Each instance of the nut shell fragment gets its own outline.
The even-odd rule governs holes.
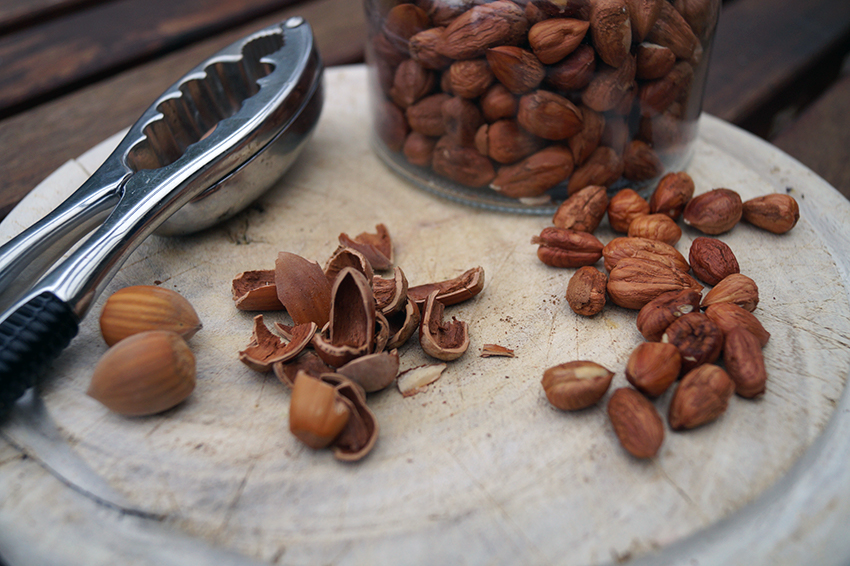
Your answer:
[[[405,307],[408,299],[408,281],[404,273],[399,266],[395,266],[393,278],[387,279],[377,276],[372,277],[372,285],[376,303],[376,307],[383,315],[390,315],[399,311]]]
[[[311,322],[298,325],[292,328],[289,340],[285,342],[270,331],[264,322],[262,313],[254,318],[254,327],[251,341],[248,346],[238,354],[239,360],[252,369],[262,373],[271,371],[274,363],[279,362],[283,363],[298,356],[310,342],[317,329],[315,323]]]
[[[332,292],[332,301],[327,331],[314,335],[312,344],[317,353],[324,362],[333,367],[340,367],[354,358],[371,352],[374,345],[376,322],[375,303],[371,288],[364,275],[353,268],[345,268],[336,279]]]
[[[375,270],[383,270],[388,269],[392,266],[393,256],[392,241],[389,232],[384,224],[377,224],[375,233],[364,232],[359,234],[352,239],[346,233],[341,233],[339,237],[339,241],[341,245],[354,249],[363,254]]]
[[[320,329],[328,322],[330,314],[331,286],[319,264],[289,252],[279,252],[275,267],[275,284],[278,297],[296,325],[310,322],[314,322]]]
[[[412,396],[423,391],[430,384],[439,379],[447,367],[445,363],[423,365],[404,371],[399,377],[397,383],[399,390],[404,397]]]
[[[439,291],[435,290],[427,297],[419,331],[420,344],[427,355],[443,361],[450,361],[458,358],[466,352],[469,346],[468,326],[466,322],[453,319],[447,322],[443,322],[443,317],[445,305],[437,299]]]
[[[434,291],[438,291],[437,300],[446,306],[450,306],[469,299],[475,296],[483,290],[485,279],[484,268],[479,266],[466,271],[458,277],[434,283],[417,285],[408,289],[409,298],[417,303],[421,312],[429,295]]]
[[[236,308],[245,311],[275,311],[285,309],[278,297],[275,283],[274,270],[254,270],[240,273],[232,280],[232,293]]]
[[[378,391],[390,385],[398,374],[399,366],[399,358],[397,350],[389,352],[382,352],[368,355],[357,358],[340,367],[337,372],[347,377],[359,385],[368,393]]]
[[[335,384],[336,391],[349,407],[351,412],[351,416],[342,431],[333,442],[332,446],[335,458],[342,461],[352,462],[360,460],[370,452],[377,441],[379,430],[377,419],[366,403],[365,395],[361,387],[346,377],[339,374],[327,374],[322,377],[324,381]]]

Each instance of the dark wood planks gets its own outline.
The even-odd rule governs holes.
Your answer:
[[[126,67],[293,4],[296,0],[116,0],[74,11],[62,17],[0,36],[0,116],[6,116],[86,83],[108,75]]]
[[[47,20],[96,3],[105,2],[110,0],[0,0],[0,35]]]
[[[704,107],[706,111],[764,137],[770,134],[773,117],[785,107],[803,105],[813,99],[833,81],[838,73],[843,59],[850,50],[850,0],[736,0],[723,6],[711,60]]]
[[[850,198],[850,129],[848,119],[850,115],[850,75],[845,75],[791,124],[771,140],[775,145],[813,170],[840,191],[845,197]]]
[[[319,48],[326,65],[362,62],[365,37],[365,21],[361,3],[350,0],[316,0],[305,4],[292,7],[174,53],[0,122],[0,212],[0,218],[4,217],[17,202],[48,175],[66,161],[74,158],[121,129],[131,125],[155,98],[189,69],[214,52],[242,36],[290,16],[300,15],[312,23]]]

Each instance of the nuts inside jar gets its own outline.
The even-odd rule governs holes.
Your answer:
[[[382,3],[368,0],[369,28],[367,62],[373,68],[376,132],[393,159],[416,175],[435,175],[469,188],[488,187],[502,167],[516,165],[529,154],[496,157],[488,147],[473,140],[478,127],[509,119],[541,149],[569,147],[574,160],[564,176],[533,172],[528,175],[539,177],[532,192],[504,189],[504,183],[493,184],[505,197],[536,202],[559,200],[589,185],[612,186],[624,179],[642,183],[682,164],[695,134],[694,125],[699,114],[707,60],[702,54],[708,48],[719,10],[719,2],[706,10],[693,10],[689,3],[639,2],[628,0],[596,0],[592,2],[556,2],[552,0],[461,2],[438,0]],[[480,120],[471,132],[440,131],[437,109],[451,123],[451,108],[434,103],[434,97],[455,97],[476,110]],[[425,132],[421,104],[431,108]],[[428,147],[437,149],[430,160]]]

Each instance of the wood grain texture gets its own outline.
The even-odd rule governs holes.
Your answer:
[[[845,197],[850,198],[850,130],[847,126],[847,118],[850,114],[850,75],[845,75],[819,99],[805,111],[793,123],[771,140],[775,145],[811,168],[842,193]]]
[[[850,3],[845,0],[737,0],[723,6],[714,44],[703,110],[764,136],[770,129],[771,114],[779,110],[786,100],[802,91],[818,93],[812,86],[820,82],[820,89],[826,88],[831,74],[835,76],[843,58],[850,49]]]
[[[120,0],[94,6],[0,38],[0,58],[4,63],[0,68],[0,117],[69,89],[115,72],[130,65],[169,51],[294,3],[296,0],[183,0],[179,2],[168,0]]]
[[[39,21],[43,21],[58,14],[81,8],[104,0],[0,0],[0,34],[6,33],[10,29],[26,26]]]
[[[2,159],[3,177],[0,181],[0,218],[4,217],[14,205],[44,178],[63,163],[74,158],[116,132],[132,124],[160,93],[201,60],[244,35],[290,16],[300,15],[312,24],[321,55],[326,65],[336,65],[362,61],[365,38],[365,22],[361,4],[347,0],[320,0],[284,10],[152,62],[127,71],[104,81],[0,122],[0,155]]]

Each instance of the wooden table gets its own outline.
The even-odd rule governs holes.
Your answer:
[[[329,66],[362,61],[366,25],[361,0],[19,0],[0,0],[0,218],[4,217],[15,204],[53,170],[134,121],[162,90],[204,57],[246,33],[291,15],[304,15],[313,26],[324,61]],[[768,139],[804,163],[849,197],[850,193],[850,79],[841,72],[850,47],[850,3],[845,0],[725,0],[717,33],[704,107],[705,111]]]

